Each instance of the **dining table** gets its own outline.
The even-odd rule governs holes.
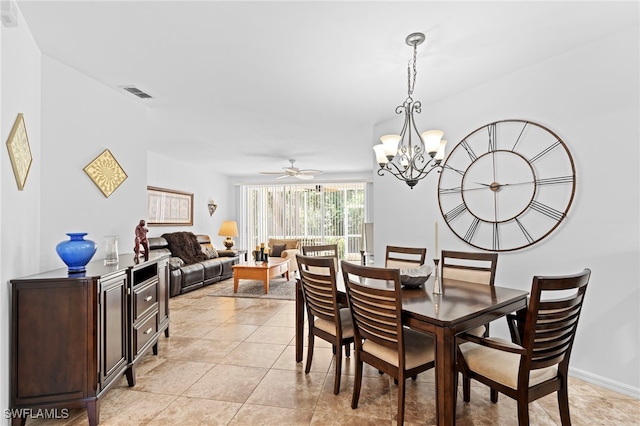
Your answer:
[[[526,315],[528,292],[516,289],[441,278],[442,294],[433,294],[435,273],[420,288],[403,288],[401,292],[402,296],[402,323],[408,327],[434,336],[435,348],[436,404],[438,425],[455,425],[457,390],[456,336],[466,331],[488,323],[508,314],[515,313],[521,318]],[[296,281],[296,337],[295,342],[296,362],[301,362],[303,357],[304,312],[304,302],[299,277]],[[336,280],[339,303],[347,304],[345,287],[341,271],[338,271]],[[393,282],[386,284],[392,289]]]

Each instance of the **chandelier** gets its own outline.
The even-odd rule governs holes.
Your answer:
[[[396,108],[396,114],[404,114],[404,124],[399,135],[391,134],[380,137],[382,143],[374,146],[377,161],[380,167],[377,173],[381,177],[387,171],[400,180],[404,180],[411,189],[422,179],[426,177],[433,170],[441,170],[441,163],[444,158],[446,141],[441,139],[444,133],[440,130],[429,130],[420,134],[415,123],[414,114],[421,113],[421,103],[412,98],[415,85],[417,46],[424,42],[425,36],[421,33],[413,33],[406,37],[406,44],[413,47],[413,60],[409,62],[407,69],[408,95],[404,103]]]

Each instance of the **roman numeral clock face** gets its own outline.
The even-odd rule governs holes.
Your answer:
[[[541,125],[526,120],[505,120],[492,123],[477,129],[466,137],[452,150],[443,166],[438,183],[438,194],[439,206],[446,223],[455,234],[469,244],[480,249],[494,251],[511,251],[527,247],[543,239],[556,229],[566,216],[574,197],[576,181],[573,159],[565,143],[552,131]]]

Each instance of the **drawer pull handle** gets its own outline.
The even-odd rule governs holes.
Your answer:
[[[148,296],[143,300],[146,302],[150,301],[151,299],[152,301],[152,296],[150,295]]]
[[[151,326],[150,329],[149,327],[146,331],[145,330],[143,334],[145,334],[146,335],[151,333],[153,329]]]

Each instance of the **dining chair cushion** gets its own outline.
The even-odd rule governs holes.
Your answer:
[[[496,382],[513,389],[517,389],[517,384],[521,355],[491,348],[471,342],[465,342],[459,346],[460,350],[464,357],[469,369]],[[529,386],[533,386],[553,378],[557,376],[557,368],[554,366],[530,371],[529,378]],[[498,342],[502,345],[521,349],[522,347],[505,340],[497,338],[489,338],[485,340],[490,340]]]
[[[386,268],[409,269],[414,269],[419,267],[420,265],[414,261],[406,261],[395,259],[388,259],[386,262]]]
[[[484,337],[484,332],[485,334],[486,329],[485,325],[482,325],[466,331],[465,333],[470,334],[474,336],[480,337]]]
[[[442,276],[446,278],[455,280],[462,281],[485,284],[489,283],[491,278],[491,271],[478,271],[474,270],[457,268],[443,267],[442,270]]]
[[[406,328],[404,330],[405,358],[405,369],[411,369],[420,365],[433,361],[435,356],[435,350],[433,338],[426,334]],[[399,367],[398,352],[393,349],[365,339],[362,345],[362,351],[369,353],[374,356],[381,359],[390,364]]]
[[[342,338],[344,339],[349,338],[354,336],[352,316],[348,308],[340,308],[340,313],[342,328]],[[314,322],[314,327],[318,329],[328,333],[334,336],[336,335],[336,328],[335,323],[320,318],[316,318]]]

